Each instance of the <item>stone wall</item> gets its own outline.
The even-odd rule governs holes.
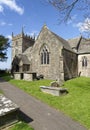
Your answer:
[[[77,55],[74,53],[64,49],[62,53],[63,53],[64,69],[64,79],[67,80],[72,78],[77,77],[78,73],[78,64]]]
[[[21,73],[14,73],[14,79],[19,80],[21,79]]]
[[[44,28],[41,32],[35,43],[33,48],[31,58],[32,56],[32,71],[36,72],[38,76],[39,75],[41,74],[44,75],[44,78],[47,79],[59,80],[60,79],[64,80],[63,73],[63,61],[62,57],[61,59],[59,58],[63,56],[62,55],[61,53],[62,51],[62,47],[60,41],[56,39],[54,35],[52,35],[52,33],[46,29]],[[47,46],[47,47],[49,51],[49,64],[41,64],[41,57],[40,52],[43,47],[43,46]]]
[[[30,38],[31,37],[26,36],[23,34],[15,36],[15,38],[13,35],[13,39],[12,52],[13,50],[12,57],[16,56],[15,55],[15,52],[17,48],[19,52],[19,53],[23,54],[27,56],[30,62],[30,68],[29,73],[31,70],[32,74],[33,72],[37,73],[37,77],[39,75],[43,75],[45,79],[49,79],[61,81],[72,78],[77,76],[77,56],[72,50],[67,42],[63,39],[58,36],[52,32],[45,26],[44,26],[36,40],[34,45],[34,39]],[[42,64],[41,59],[41,53],[43,50],[44,45],[47,48],[49,56],[49,63],[46,63]],[[15,76],[15,79],[19,79],[32,80],[32,79],[31,75],[25,73],[23,74],[16,73],[18,74],[13,75]],[[18,42],[18,47],[16,44],[17,40]],[[31,42],[31,46],[30,43],[29,42]],[[62,49],[65,48],[67,49]],[[29,44],[30,46],[28,46]],[[25,50],[26,48],[26,52]]]
[[[23,34],[25,33],[21,33],[21,34],[14,36],[12,36],[12,61],[15,56],[16,55],[21,54],[28,48],[32,46],[33,46],[34,42],[35,44],[35,39],[29,36],[25,35]]]
[[[83,76],[90,77],[90,54],[80,54],[82,55],[78,55],[78,74],[79,76]],[[82,58],[85,56],[87,59],[87,66],[82,66]]]
[[[26,72],[21,73],[19,72],[15,72],[14,75],[14,79],[19,80],[21,80],[32,81],[36,79],[36,73],[32,72],[34,73]]]
[[[22,35],[21,34],[14,37],[13,35],[12,40],[12,61],[13,59],[15,56],[15,55],[22,54]]]
[[[23,46],[22,50],[23,52],[28,48],[32,46],[33,46],[34,42],[35,44],[35,39],[33,39],[33,38],[26,35],[27,36],[24,36],[22,40],[23,40]]]
[[[24,73],[24,78],[23,79],[27,81],[32,81],[33,79],[33,75],[30,73]]]

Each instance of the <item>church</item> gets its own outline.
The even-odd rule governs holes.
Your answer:
[[[41,30],[37,38],[29,36],[25,34],[24,33],[23,28],[21,33],[15,36],[12,33],[12,67],[11,71],[15,79],[20,79],[24,80],[31,81],[41,76],[42,77],[45,79],[58,80],[56,81],[63,82],[64,80],[68,80],[79,76],[83,76],[90,77],[90,39],[86,39],[81,36],[79,37],[67,40],[64,39],[59,36],[53,32],[45,25],[44,25]]]

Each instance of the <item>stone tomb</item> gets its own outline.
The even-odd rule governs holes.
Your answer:
[[[3,95],[0,95],[0,129],[1,129],[10,125],[18,121],[18,113],[19,107],[14,103]]]
[[[32,81],[36,79],[36,73],[34,72],[22,72],[24,73],[19,72],[15,72],[14,75],[14,79],[19,80],[21,80]]]
[[[41,91],[52,95],[57,96],[64,95],[68,93],[67,89],[65,88],[60,87],[60,85],[55,81],[50,83],[52,84],[49,86],[40,86]]]

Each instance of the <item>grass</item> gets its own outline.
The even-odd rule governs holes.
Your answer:
[[[68,115],[73,119],[80,122],[82,124],[88,128],[90,128],[90,78],[81,77],[79,78],[73,79],[66,82],[65,83],[63,87],[67,88],[69,92],[67,95],[58,97],[43,93],[40,90],[40,86],[43,85],[49,86],[51,81],[49,80],[32,81],[31,82],[20,80],[12,80],[8,81],[12,84],[22,89],[26,92],[40,100],[61,111]]]
[[[0,90],[0,94],[3,94],[3,92],[4,91]]]
[[[35,130],[32,128],[27,124],[23,122],[20,122],[18,123],[12,127],[8,129],[11,130]]]

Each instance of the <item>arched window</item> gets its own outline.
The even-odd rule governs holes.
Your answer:
[[[83,57],[82,58],[82,67],[87,67],[87,57],[85,56]]]
[[[46,45],[44,45],[41,50],[40,57],[41,55],[41,64],[49,64],[49,50]]]

